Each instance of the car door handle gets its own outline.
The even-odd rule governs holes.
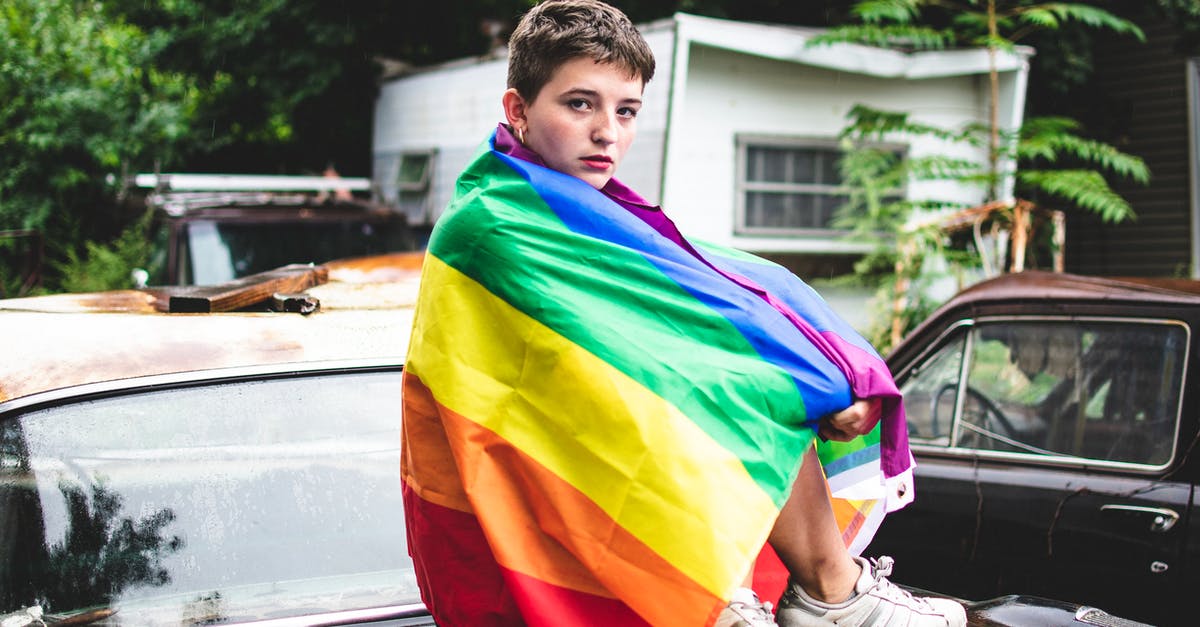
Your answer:
[[[1179,519],[1179,514],[1170,508],[1159,508],[1130,505],[1106,504],[1101,506],[1101,511],[1114,511],[1144,514],[1152,517],[1149,531],[1156,532],[1165,532],[1171,529]]]

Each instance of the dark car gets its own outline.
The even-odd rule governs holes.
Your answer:
[[[1200,462],[1192,453],[1200,430],[1196,328],[1200,325],[1200,280],[1118,280],[1028,271],[981,282],[951,299],[896,347],[887,360],[905,396],[910,438],[916,459],[916,503],[890,516],[868,551],[897,557],[896,581],[972,599],[1020,592],[1097,605],[1124,616],[1157,624],[1192,624],[1189,594],[1200,582],[1200,522],[1194,517]]]
[[[432,625],[420,598],[407,548],[400,480],[401,379],[421,256],[399,254],[283,268],[216,286],[171,287],[0,300],[0,506],[0,622],[4,625],[196,625],[253,623],[261,625]],[[1041,598],[1010,596],[967,604],[974,625],[1125,625],[1130,623],[1089,607]]]
[[[164,174],[139,174],[135,179],[137,185],[152,190],[145,199],[154,212],[155,269],[148,281],[155,284],[196,285],[217,284],[294,263],[322,263],[335,259],[415,250],[420,246],[405,214],[393,206],[372,201],[369,179],[322,176],[288,176],[168,173]]]

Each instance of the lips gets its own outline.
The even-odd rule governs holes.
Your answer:
[[[612,167],[613,163],[612,158],[604,155],[591,155],[581,159],[582,162],[589,167],[598,170],[607,170]]]

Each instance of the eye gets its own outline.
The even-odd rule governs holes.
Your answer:
[[[590,107],[590,103],[586,100],[581,98],[575,98],[567,101],[567,106],[576,111],[585,111]]]
[[[639,112],[637,108],[627,106],[618,108],[617,112],[619,116],[626,118],[636,118]]]

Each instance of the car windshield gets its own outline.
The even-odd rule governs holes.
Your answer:
[[[48,614],[72,615],[91,608],[114,624],[195,624],[271,618],[420,602],[411,561],[407,554],[399,473],[400,373],[364,371],[229,382],[141,392],[54,406],[2,418],[0,434],[0,615],[36,605]]]
[[[227,222],[212,220],[193,220],[186,225],[183,282],[198,285],[217,284],[295,263],[322,263],[335,259],[414,250],[412,233],[403,219],[385,221],[347,220],[336,221],[326,220],[301,222],[275,221],[253,222]]]

